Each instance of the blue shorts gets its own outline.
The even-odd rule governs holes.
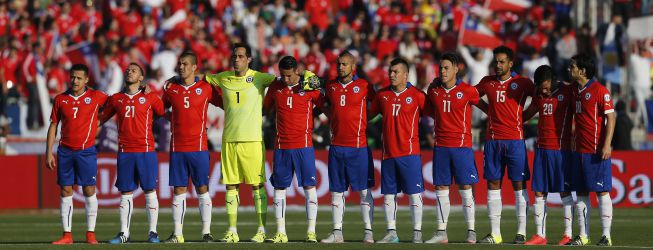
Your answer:
[[[573,191],[586,192],[610,192],[612,188],[611,158],[602,161],[600,154],[592,154],[575,152],[574,154],[571,170],[571,187]]]
[[[316,186],[316,176],[315,153],[313,147],[305,147],[307,148],[291,149],[275,149],[274,154],[274,164],[272,174],[270,177],[270,182],[274,188],[289,188],[293,179],[293,172],[295,172],[299,186],[303,187],[308,186]]]
[[[382,194],[395,194],[402,192],[405,194],[411,194],[420,193],[424,191],[423,177],[422,172],[421,160],[419,155],[411,155],[395,158],[390,158],[382,161],[381,172],[381,190]]]
[[[189,173],[193,183],[197,187],[208,185],[209,179],[209,151],[198,151],[194,152],[170,152],[169,186],[180,187],[187,187],[188,183]]]
[[[532,190],[536,192],[552,192],[556,193],[563,192],[570,192],[571,190],[570,182],[568,179],[570,167],[570,163],[572,160],[572,152],[567,150],[553,150],[536,148],[534,157],[532,183]]]
[[[134,153],[118,152],[117,169],[117,177],[115,186],[122,192],[129,192],[135,190],[140,186],[144,191],[153,190],[157,187],[158,167],[158,160],[156,152],[132,152]]]
[[[372,153],[367,147],[360,148],[337,146],[331,146],[329,149],[328,168],[329,180],[329,188],[331,192],[344,192],[348,190],[350,185],[353,191],[361,191],[372,187],[375,185],[374,174],[374,167]]]
[[[489,140],[485,142],[484,153],[484,179],[492,181],[504,179],[503,178],[507,166],[508,177],[512,181],[526,181],[530,179],[530,173],[528,165],[527,155],[524,140]]]
[[[438,147],[433,148],[433,175],[434,185],[439,186],[450,186],[454,177],[457,185],[471,185],[479,182],[478,177],[473,150],[470,148],[460,148]]]
[[[97,165],[96,148],[92,147],[82,150],[72,150],[64,146],[59,146],[57,154],[57,174],[58,184],[61,186],[70,186],[74,185],[87,186],[96,186]]]

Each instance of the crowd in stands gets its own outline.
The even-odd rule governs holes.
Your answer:
[[[628,18],[637,14],[633,12],[640,9],[642,1],[614,1],[611,5],[613,18],[597,25],[594,32],[590,23],[574,22],[574,0],[543,0],[527,1],[530,7],[516,11],[489,11],[484,0],[209,0],[108,0],[92,1],[72,0],[12,1],[0,0],[0,80],[3,93],[0,97],[0,128],[9,121],[4,118],[8,106],[20,102],[27,103],[28,111],[25,118],[29,129],[38,129],[48,125],[41,112],[49,114],[50,110],[41,110],[39,94],[45,94],[50,99],[67,88],[67,69],[74,63],[86,63],[91,69],[91,86],[110,94],[120,91],[123,83],[123,71],[131,61],[142,65],[147,71],[147,82],[153,91],[160,91],[164,80],[175,75],[176,58],[183,50],[193,50],[199,57],[200,74],[230,70],[230,45],[236,42],[246,42],[253,48],[255,60],[251,68],[277,74],[276,62],[284,55],[296,56],[305,69],[311,70],[325,80],[336,78],[335,59],[340,52],[348,50],[358,58],[357,74],[379,88],[388,85],[388,66],[391,59],[397,56],[403,57],[411,64],[409,81],[424,90],[438,73],[438,58],[444,52],[457,50],[465,62],[461,77],[470,84],[476,85],[481,77],[492,73],[490,65],[492,54],[488,48],[465,46],[459,39],[461,30],[485,27],[505,44],[517,52],[514,71],[531,77],[538,65],[549,64],[565,79],[569,58],[578,53],[588,53],[603,62],[600,81],[609,84],[616,97],[631,95],[631,91],[622,88],[626,66],[633,60],[648,63],[648,72],[637,98],[644,100],[650,98],[650,42],[630,43],[625,36]],[[315,143],[317,148],[329,145],[328,119],[316,119]],[[379,121],[369,125],[370,146],[380,147]],[[429,146],[429,120],[423,119],[423,146]],[[483,114],[477,113],[473,125],[483,131]],[[274,136],[272,123],[266,122],[266,136]],[[644,103],[635,103],[635,110],[643,109]],[[39,78],[44,81],[46,88],[38,88]],[[638,58],[627,58],[634,53]]]

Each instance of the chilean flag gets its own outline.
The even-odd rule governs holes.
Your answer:
[[[489,29],[484,25],[476,20],[469,18],[469,15],[466,15],[464,24],[459,35],[459,41],[464,45],[476,47],[488,48],[493,49],[503,44],[503,41],[498,37]]]
[[[484,7],[493,11],[506,11],[517,12],[517,13],[525,11],[532,6],[532,1],[526,0],[487,0]]]
[[[96,52],[91,43],[87,42],[79,42],[81,43],[74,44],[70,46],[66,49],[65,53],[73,64],[79,63],[80,64],[85,64],[89,69],[89,85],[93,86],[95,83],[99,82],[101,78],[100,63],[98,56]]]

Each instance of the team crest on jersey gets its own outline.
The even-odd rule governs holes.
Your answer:
[[[563,101],[564,100],[564,96],[561,94],[557,96],[557,100],[559,101]]]
[[[605,102],[610,101],[610,95],[609,94],[605,94],[604,97],[604,101],[607,101]]]
[[[353,88],[353,92],[355,93],[359,93],[360,91],[360,87],[356,86]]]
[[[511,85],[511,89],[516,90],[518,88],[518,84],[516,83],[512,83]]]
[[[301,96],[304,96],[305,94],[306,93],[302,90],[301,90],[297,93]]]
[[[197,88],[196,90],[195,88],[195,91],[197,95],[201,95],[202,93],[202,89],[201,88]]]
[[[90,104],[91,102],[91,98],[90,97],[86,97],[84,100],[84,101],[86,104]]]
[[[406,103],[409,104],[411,104],[413,100],[412,97],[407,97],[406,99]]]
[[[146,101],[145,97],[140,97],[139,99],[139,103],[142,104],[144,104]]]
[[[457,100],[458,99],[462,99],[463,95],[463,93],[461,92],[460,92],[456,93]]]
[[[253,76],[247,76],[246,79],[247,84],[248,83],[252,83],[254,79]]]
[[[591,98],[591,94],[590,93],[586,93],[585,98],[587,100],[589,100]]]

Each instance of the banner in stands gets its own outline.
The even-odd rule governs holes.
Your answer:
[[[3,200],[8,201],[0,203],[0,209],[25,208],[59,208],[59,188],[56,182],[56,171],[46,170],[42,156],[1,156],[0,160],[3,173],[0,183],[2,190],[11,190]],[[653,159],[653,152],[639,151],[630,152],[614,152],[612,161],[613,171],[613,188],[611,195],[616,207],[641,207],[653,205],[653,198],[651,180],[653,176],[653,167],[650,159]],[[114,186],[116,175],[116,154],[98,154],[97,192],[100,207],[117,207],[119,203],[120,193]],[[211,153],[209,191],[216,208],[224,205],[225,186],[221,184],[220,153]],[[316,152],[316,162],[318,183],[316,187],[320,205],[330,205],[330,200],[327,165],[328,151],[320,150]],[[159,183],[157,191],[161,207],[170,207],[173,195],[172,188],[168,186],[169,166],[169,158],[167,153],[159,153]],[[426,190],[423,195],[425,205],[435,205],[436,196],[434,191],[431,165],[432,157],[431,151],[427,150],[422,152],[423,173]],[[374,153],[376,185],[372,189],[376,204],[381,206],[383,199],[380,190],[381,151]],[[303,189],[297,186],[295,179],[292,187],[287,190],[288,205],[303,205],[305,201]],[[475,186],[474,194],[478,205],[486,204],[487,193],[485,179]],[[504,178],[503,205],[514,205],[514,194],[509,180]],[[246,206],[254,205],[250,186],[241,186],[241,205]],[[80,187],[75,187],[74,198],[76,207],[83,207],[84,198]],[[197,206],[197,196],[191,183],[188,202],[189,206]],[[135,193],[135,206],[144,206],[143,191],[138,189]],[[483,157],[481,152],[476,152],[475,156],[480,178],[483,174],[482,163]],[[266,161],[266,175],[270,176],[272,168],[272,151],[268,151]],[[460,197],[455,187],[452,187],[451,204],[460,204]],[[358,204],[359,198],[357,194],[347,192],[347,203]],[[551,195],[548,202],[559,205],[560,201],[557,195]],[[399,195],[399,205],[408,205],[407,196]],[[271,201],[273,189],[269,182],[265,186]],[[531,202],[534,197],[530,194]],[[532,154],[529,155],[532,163]],[[530,191],[530,181],[528,185]]]

